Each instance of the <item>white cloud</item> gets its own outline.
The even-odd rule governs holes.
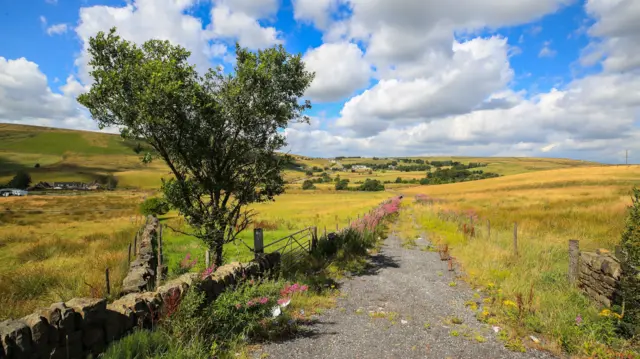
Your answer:
[[[47,21],[46,17],[41,15],[39,18],[40,22],[42,26],[46,26],[47,25]]]
[[[369,135],[395,125],[406,125],[425,121],[442,116],[465,113],[479,105],[493,93],[502,90],[514,76],[507,57],[508,46],[505,38],[494,37],[487,39],[478,38],[464,43],[454,42],[452,47],[453,55],[451,61],[436,59],[440,66],[433,66],[433,61],[426,60],[422,76],[417,77],[404,76],[412,79],[383,79],[376,85],[362,94],[351,99],[345,104],[337,124],[350,129],[361,135]],[[416,64],[410,74],[418,75],[423,64]]]
[[[324,30],[328,27],[331,21],[331,13],[335,11],[339,4],[346,0],[293,0],[294,12],[294,16],[295,20],[305,22],[311,22],[318,28]]]
[[[68,78],[66,84],[61,87],[62,94],[55,93],[49,88],[46,77],[35,63],[23,58],[13,60],[0,57],[0,122],[29,124],[82,129],[96,129],[95,124],[88,117],[76,101],[76,96],[85,90],[72,75]]]
[[[551,41],[547,41],[545,42],[544,42],[543,46],[538,55],[538,57],[549,57],[551,58],[556,56],[557,52],[557,51],[552,49],[551,46]]]
[[[309,50],[304,57],[304,61],[309,71],[315,72],[315,78],[306,94],[311,100],[323,102],[330,101],[335,101],[346,98],[355,91],[364,87],[368,84],[371,74],[371,69],[369,64],[364,60],[362,51],[353,43],[342,42],[340,43],[326,43],[314,49]]]
[[[211,10],[212,24],[212,32],[216,37],[225,38],[237,38],[241,45],[254,49],[264,48],[276,44],[284,43],[279,37],[278,31],[273,27],[262,27],[257,19],[243,12],[234,12],[229,6],[220,3]]]
[[[591,45],[587,48],[582,60],[584,64],[591,65],[602,59],[602,65],[606,71],[622,71],[637,70],[640,66],[640,1],[632,0],[588,0],[585,6],[586,12],[596,20],[595,24],[588,30],[588,34],[593,37]]]
[[[255,19],[268,17],[276,13],[280,4],[280,0],[217,0],[218,6],[222,6],[227,8],[234,12],[238,12],[243,13]]]
[[[47,34],[51,36],[53,35],[66,33],[68,29],[68,25],[64,23],[60,23],[62,24],[57,24],[50,26],[46,29]]]

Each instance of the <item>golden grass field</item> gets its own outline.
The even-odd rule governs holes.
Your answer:
[[[425,233],[437,243],[450,245],[452,254],[466,272],[468,281],[475,286],[492,292],[497,301],[487,313],[510,323],[514,334],[524,338],[532,334],[545,337],[545,347],[556,352],[567,351],[590,357],[613,357],[601,346],[602,334],[596,331],[578,330],[575,321],[578,315],[595,328],[602,318],[598,316],[598,309],[567,282],[568,258],[568,239],[578,239],[582,250],[611,249],[618,243],[624,226],[627,206],[631,203],[630,192],[633,186],[640,185],[640,166],[601,166],[565,169],[517,175],[480,181],[427,187],[423,186],[408,188],[400,191],[409,198],[398,224],[401,232],[409,239]],[[502,304],[505,300],[514,303],[518,294],[527,298],[533,290],[533,313],[521,321],[515,320],[513,310]],[[476,238],[465,238],[459,227],[464,223],[470,224],[469,214],[478,215],[474,220]],[[411,202],[414,194],[425,194],[443,201],[432,205],[421,205]],[[513,254],[513,222],[518,222],[518,257]],[[487,219],[491,224],[491,236],[487,236]],[[451,215],[451,210],[461,214],[457,219]],[[495,288],[501,291],[496,295]]]

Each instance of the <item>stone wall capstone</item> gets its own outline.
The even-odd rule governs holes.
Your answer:
[[[179,301],[189,287],[197,283],[206,294],[209,301],[213,301],[226,289],[249,278],[261,277],[273,268],[277,268],[280,261],[280,253],[269,253],[249,263],[231,263],[220,267],[212,274],[204,278],[199,273],[189,273],[167,282],[153,291],[129,293],[111,303],[102,298],[75,298],[65,302],[55,303],[48,307],[37,309],[34,313],[16,320],[11,319],[0,322],[0,359],[16,359],[20,358],[37,359],[68,359],[84,358],[90,354],[96,356],[104,351],[108,344],[126,335],[134,328],[151,328],[154,321],[172,305]]]
[[[600,249],[595,252],[580,252],[580,258],[579,265],[578,286],[591,298],[603,306],[610,307],[613,303],[617,303],[620,298],[620,279],[622,272],[621,266],[619,260],[608,251],[603,249]]]

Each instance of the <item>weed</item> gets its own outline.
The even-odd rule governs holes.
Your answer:
[[[450,335],[454,337],[457,337],[461,334],[457,331],[455,330],[451,330],[453,331],[450,331]]]
[[[451,320],[452,323],[458,325],[462,324],[464,321],[464,320],[458,317],[452,317]]]
[[[476,334],[474,338],[478,343],[482,343],[486,342],[486,338],[479,334]]]
[[[458,284],[454,281],[452,281],[448,283],[449,287],[456,287],[457,285]]]

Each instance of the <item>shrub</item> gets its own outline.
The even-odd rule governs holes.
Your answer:
[[[384,191],[385,189],[384,185],[378,180],[376,180],[366,179],[364,183],[358,187],[359,192],[360,191]]]
[[[40,164],[38,163],[36,163],[34,167],[36,168],[40,168]]]
[[[341,180],[335,184],[335,189],[338,190],[347,190],[348,188],[348,180],[344,179]]]
[[[25,189],[29,187],[32,181],[31,177],[30,176],[27,172],[23,171],[20,171],[9,181],[8,186],[10,188]]]
[[[309,180],[305,180],[302,185],[302,189],[305,190],[311,190],[316,189],[316,188],[313,181]]]
[[[634,187],[632,195],[632,203],[629,207],[626,222],[626,227],[621,239],[621,245],[623,250],[627,256],[627,263],[624,263],[623,276],[621,285],[625,304],[625,311],[621,328],[622,334],[626,336],[640,335],[640,274],[637,273],[636,268],[640,267],[640,189]]]
[[[140,204],[140,213],[146,216],[151,215],[157,216],[159,215],[163,215],[169,212],[170,208],[168,203],[164,199],[156,197],[152,197],[147,199]]]

